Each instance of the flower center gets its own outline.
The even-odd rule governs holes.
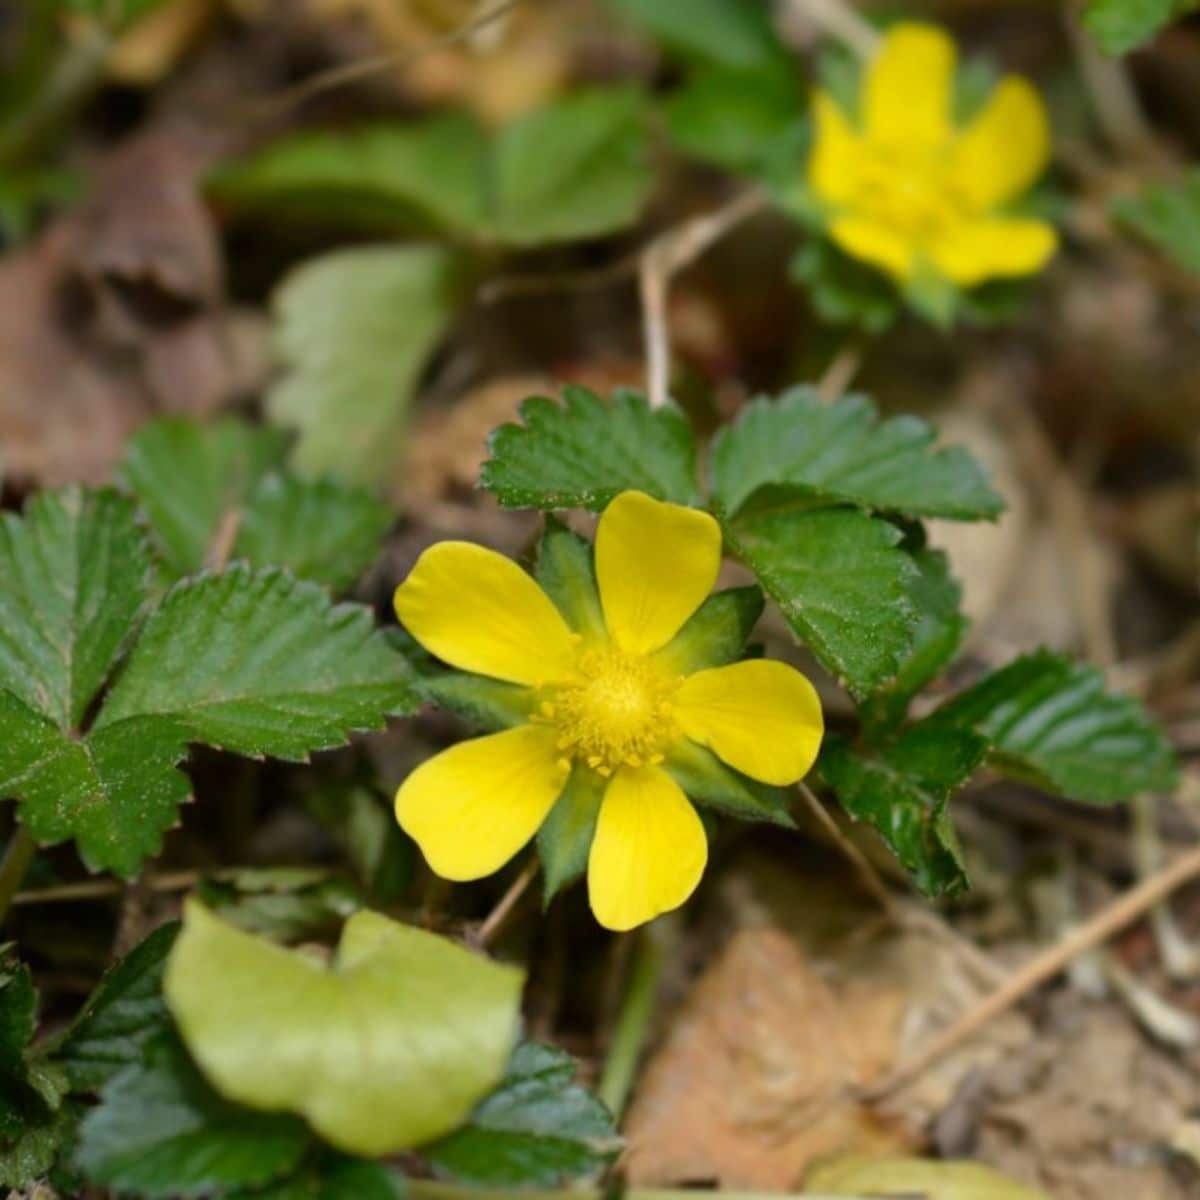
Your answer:
[[[566,758],[581,761],[606,776],[622,765],[638,767],[663,761],[665,747],[676,734],[671,698],[680,681],[661,672],[645,657],[628,655],[613,647],[585,651],[579,660],[576,679],[548,690],[535,719],[555,726],[559,734],[557,746]]]
[[[934,147],[906,147],[903,152],[889,146],[874,146],[861,165],[855,208],[910,240],[927,242],[946,230],[959,224],[969,216],[969,206],[956,182],[943,149]]]

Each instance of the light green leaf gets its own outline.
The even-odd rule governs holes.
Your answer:
[[[884,1200],[890,1197],[903,1200],[919,1195],[924,1200],[1051,1200],[1047,1193],[1015,1182],[984,1164],[964,1161],[936,1161],[913,1158],[870,1158],[859,1156],[846,1156],[818,1166],[806,1177],[806,1186],[827,1195],[857,1197],[868,1195]]]
[[[299,432],[293,463],[303,473],[328,473],[366,484],[378,484],[397,463],[411,394],[430,353],[441,338],[454,311],[459,291],[459,258],[442,246],[384,245],[337,250],[302,264],[286,277],[273,297],[279,351],[288,371],[271,390],[266,404],[274,422]]]
[[[996,517],[1004,504],[991,487],[983,469],[968,452],[958,447],[934,449],[935,430],[921,418],[907,415],[880,421],[873,402],[861,395],[849,395],[827,405],[813,388],[796,387],[772,401],[762,397],[743,409],[736,422],[718,433],[713,446],[713,489],[716,502],[732,515],[763,489],[771,489],[763,503],[781,507],[790,503],[843,502],[915,516],[973,520]]]
[[[573,769],[565,787],[537,834],[537,847],[544,874],[544,903],[548,904],[558,892],[578,879],[584,874],[607,781],[595,771],[577,765]]]
[[[226,1097],[256,1109],[301,1113],[328,1143],[349,1153],[378,1156],[404,1151],[452,1131],[502,1078],[515,1036],[523,977],[520,971],[485,960],[444,939],[364,910],[347,921],[334,962],[328,968],[310,956],[277,947],[229,926],[192,901],[166,973],[165,995],[185,1041],[208,1079]],[[280,1021],[286,1021],[287,1039],[279,1038]]]
[[[1121,55],[1132,51],[1151,39],[1170,21],[1198,8],[1196,0],[1090,0],[1083,16],[1084,24],[1105,52],[1111,55]]]
[[[395,519],[392,509],[367,491],[330,480],[305,480],[278,474],[265,477],[249,497],[234,546],[233,557],[246,559],[254,566],[280,565],[289,568],[295,575],[325,584],[338,593],[353,585],[377,557],[381,540]]]
[[[767,594],[778,604],[792,629],[826,667],[857,695],[867,695],[895,675],[911,645],[916,616],[909,594],[918,573],[910,557],[898,548],[900,534],[891,524],[850,509],[820,509],[743,519],[726,526],[726,539],[734,553],[754,571]]]
[[[191,419],[171,417],[147,422],[128,441],[118,473],[121,481],[137,498],[150,523],[152,539],[170,582],[199,571],[205,564],[228,519],[241,508],[262,477],[283,463],[288,439],[280,431],[255,427],[231,417],[206,424]]]
[[[705,669],[729,664],[742,657],[748,637],[762,613],[764,602],[762,591],[758,587],[750,586],[719,591],[708,597],[668,644],[655,654],[655,662],[665,670],[683,676]]]
[[[1098,804],[1118,803],[1146,791],[1169,791],[1174,785],[1177,770],[1174,753],[1163,731],[1134,699],[1110,692],[1098,670],[1045,650],[1019,658],[936,710],[936,720],[974,729],[990,740],[989,763],[998,770],[1070,798]]]
[[[1200,168],[1191,168],[1177,182],[1149,184],[1137,195],[1118,197],[1111,202],[1111,213],[1116,220],[1142,238],[1181,268],[1200,276]]]
[[[104,1085],[98,1106],[90,1110],[82,1122],[75,1164],[89,1183],[148,1198],[208,1196],[232,1187],[265,1184],[297,1168],[313,1140],[304,1123],[291,1116],[253,1112],[220,1098],[202,1077],[174,1036],[168,1033],[149,1041],[140,1060],[126,1067]]]
[[[788,827],[794,824],[790,814],[786,792],[782,789],[759,783],[728,766],[706,748],[685,739],[681,739],[670,748],[663,766],[690,798],[700,803],[744,820],[764,821]]]
[[[874,753],[856,752],[844,738],[833,736],[826,738],[817,768],[849,815],[872,825],[925,894],[932,896],[965,890],[967,879],[947,806],[954,791],[967,781],[987,751],[987,740],[970,730],[927,721],[911,727],[894,744]]]
[[[606,637],[606,625],[595,575],[591,544],[570,530],[553,516],[547,516],[545,528],[538,550],[535,572],[537,582],[553,602],[574,631],[588,638]]]
[[[616,6],[647,32],[681,54],[715,64],[733,67],[754,68],[769,65],[786,55],[771,24],[768,8],[755,0],[616,0]]]
[[[77,726],[122,649],[145,598],[149,572],[149,556],[130,501],[113,492],[69,488],[62,491],[41,493],[28,502],[23,516],[5,514],[0,522],[0,688],[65,732]]]
[[[159,927],[106,973],[65,1032],[51,1044],[52,1060],[64,1070],[72,1091],[95,1091],[120,1070],[139,1060],[143,1046],[150,1037],[169,1029],[169,1019],[160,993],[164,966],[179,929],[177,921]]]
[[[556,1188],[595,1176],[613,1160],[621,1143],[610,1113],[597,1098],[574,1082],[575,1066],[569,1055],[553,1047],[527,1042],[517,1048],[502,1084],[477,1107],[465,1125],[447,1137],[423,1148],[422,1153],[438,1173],[482,1188]]]
[[[380,728],[388,714],[413,710],[418,700],[407,665],[375,627],[369,610],[355,605],[332,605],[325,590],[273,568],[255,572],[240,563],[220,573],[196,577],[175,586],[150,618],[97,719],[93,737],[133,718],[168,718],[187,728],[189,739],[245,754],[304,760],[311,751],[343,744],[352,731]]]
[[[569,386],[564,389],[562,406],[542,396],[529,399],[521,406],[522,425],[503,425],[491,435],[490,457],[481,470],[480,483],[508,507],[603,509],[614,496],[627,489],[638,489],[658,498],[686,504],[695,499],[695,443],[687,420],[672,406],[652,411],[643,396],[629,391],[617,391],[608,405],[585,387]]]
[[[912,554],[919,571],[910,594],[919,614],[911,648],[903,660],[897,675],[869,698],[860,709],[864,722],[875,731],[892,727],[904,719],[911,699],[953,659],[961,644],[969,623],[960,609],[961,587],[950,574],[946,557],[943,552],[926,548]]]
[[[636,222],[656,181],[650,166],[645,101],[639,89],[607,86],[569,94],[503,128],[496,139],[492,167],[495,237],[504,243],[521,246],[570,241],[612,233]]]

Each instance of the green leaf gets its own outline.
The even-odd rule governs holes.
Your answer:
[[[300,1120],[286,1115],[256,1113],[220,1098],[205,1081],[173,1035],[160,1035],[145,1046],[142,1058],[119,1072],[102,1088],[99,1105],[88,1112],[81,1125],[76,1164],[89,1183],[148,1198],[211,1195],[228,1188],[264,1184],[295,1169],[311,1145],[311,1134]]]
[[[804,288],[807,298],[818,317],[828,325],[856,327],[870,334],[882,333],[894,324],[901,312],[900,298],[885,276],[852,258],[823,236],[812,236],[806,239],[789,263],[789,274],[793,280]]]
[[[112,492],[72,488],[41,493],[28,502],[23,516],[5,514],[0,522],[0,688],[64,732],[77,726],[120,653],[146,595],[150,558],[131,501]],[[0,739],[14,735],[0,727]]]
[[[689,797],[700,803],[744,820],[764,821],[788,827],[794,824],[789,809],[787,794],[784,790],[755,781],[726,765],[708,749],[682,738],[669,751],[663,766]]]
[[[961,447],[933,449],[936,433],[926,421],[909,414],[880,421],[874,403],[863,395],[849,395],[827,405],[813,388],[796,387],[774,400],[760,398],[743,409],[736,422],[718,433],[713,443],[713,489],[716,502],[732,515],[763,489],[770,488],[770,503],[780,506],[793,502],[842,502],[914,516],[973,520],[996,517],[1004,507],[977,461]]]
[[[764,609],[763,593],[758,587],[750,586],[724,590],[708,597],[668,644],[655,654],[655,660],[663,669],[682,676],[704,669],[729,664],[741,658],[748,638]]]
[[[561,98],[503,128],[497,137],[491,171],[494,188],[496,238],[504,243],[521,246],[570,241],[612,233],[636,222],[656,181],[650,166],[645,100],[638,88],[606,87],[578,92]]]
[[[753,0],[616,0],[616,7],[647,32],[678,53],[710,63],[732,67],[753,68],[770,65],[786,55],[773,28],[767,7]]]
[[[365,886],[371,898],[380,905],[394,904],[403,896],[412,879],[415,862],[414,844],[399,828],[390,796],[385,798],[374,788],[359,784],[336,782],[326,786],[319,786],[306,797],[306,807],[341,847],[357,877]]]
[[[53,1043],[52,1060],[63,1069],[72,1091],[96,1091],[120,1070],[140,1060],[143,1046],[150,1037],[169,1029],[169,1019],[161,994],[163,969],[180,927],[176,921],[159,927],[106,973],[65,1032]]]
[[[910,728],[894,744],[874,753],[857,752],[845,739],[835,735],[827,738],[817,766],[849,816],[872,825],[925,894],[932,896],[964,890],[968,882],[947,806],[954,791],[967,781],[986,753],[988,741],[972,731],[928,720]]]
[[[197,889],[196,896],[223,920],[240,929],[281,942],[315,941],[338,930],[346,918],[363,907],[362,898],[352,884],[322,868],[281,868],[246,869],[221,873],[219,878],[205,880]]]
[[[535,570],[536,581],[554,603],[573,630],[587,637],[606,637],[606,625],[596,581],[591,544],[570,530],[553,516],[547,516],[544,532],[539,546]]]
[[[228,1200],[403,1200],[405,1191],[402,1179],[386,1166],[324,1151],[315,1163],[305,1166],[299,1171],[260,1190],[240,1191],[229,1194]]]
[[[528,1042],[517,1047],[502,1085],[480,1104],[462,1128],[421,1151],[439,1173],[479,1187],[508,1188],[556,1188],[595,1176],[612,1161],[621,1143],[610,1113],[598,1099],[574,1082],[575,1066],[569,1055],[549,1046]]]
[[[855,694],[863,697],[894,677],[910,647],[916,616],[910,596],[917,572],[910,557],[897,547],[902,535],[891,524],[849,509],[823,509],[761,516],[726,525],[726,539],[732,550],[757,576],[767,594],[779,605],[790,626],[825,666]]]
[[[159,851],[163,833],[176,822],[178,806],[190,795],[190,781],[174,768],[186,752],[187,730],[171,716],[150,716],[118,721],[104,729],[94,729],[80,740],[69,736],[5,692],[0,692],[0,795],[21,799],[20,818],[40,844],[52,844],[73,837],[84,862],[93,870],[110,870],[128,878],[136,874],[145,858]]]
[[[866,701],[861,710],[864,722],[875,731],[891,728],[903,720],[911,700],[925,685],[935,678],[957,653],[970,623],[960,610],[961,587],[951,574],[944,552],[923,548],[912,555],[919,572],[910,593],[919,614],[911,648],[903,660],[895,677]]]
[[[352,731],[380,728],[389,713],[412,711],[418,699],[406,664],[375,627],[369,610],[355,605],[332,605],[325,590],[274,568],[254,572],[240,563],[222,572],[186,580],[173,588],[150,618],[97,719],[94,732],[106,732],[133,718],[171,719],[185,726],[191,739],[244,754],[303,760],[312,751],[343,744]]]
[[[502,1079],[516,1030],[523,977],[519,970],[490,962],[445,939],[364,910],[347,920],[333,964],[327,967],[306,954],[284,950],[226,925],[196,902],[191,902],[167,971],[164,993],[186,1043],[212,1085],[226,1097],[256,1109],[301,1113],[325,1140],[344,1152],[373,1157],[396,1153],[444,1135],[463,1122],[476,1103]],[[285,1019],[288,1037],[277,1036]]]
[[[1136,49],[1151,39],[1170,21],[1199,7],[1194,0],[1091,0],[1083,15],[1084,24],[1104,51],[1111,55],[1122,55]]]
[[[286,475],[272,475],[262,480],[248,501],[234,546],[233,557],[247,559],[255,567],[276,564],[288,567],[295,575],[325,584],[336,592],[344,591],[357,581],[377,557],[381,540],[395,519],[391,508],[363,489],[350,487],[333,480],[304,480]]]
[[[424,697],[457,716],[473,728],[489,732],[513,727],[527,722],[537,699],[536,693],[532,688],[463,672],[441,670],[421,675],[419,685]]]
[[[608,782],[596,772],[577,765],[573,770],[564,789],[537,833],[537,847],[544,875],[544,903],[548,905],[557,893],[580,878],[585,872],[601,803]]]
[[[279,353],[288,371],[271,389],[266,404],[274,422],[299,432],[293,463],[303,473],[329,473],[364,484],[379,484],[398,459],[411,393],[427,360],[444,333],[458,300],[460,272],[458,256],[441,246],[386,245],[336,250],[304,263],[287,276],[273,297]]]
[[[643,396],[629,391],[617,391],[608,405],[585,387],[567,386],[563,393],[563,406],[541,396],[526,400],[520,409],[523,425],[503,425],[491,435],[489,459],[482,468],[479,482],[507,507],[603,509],[613,497],[624,490],[637,489],[661,499],[687,504],[695,499],[695,443],[685,416],[671,406],[652,411]]]
[[[101,21],[113,32],[118,32],[148,15],[163,4],[165,0],[65,0],[64,7],[94,18]]]
[[[935,719],[976,730],[992,742],[988,762],[998,770],[1069,798],[1100,804],[1118,803],[1146,791],[1168,791],[1175,785],[1176,759],[1164,732],[1134,699],[1108,692],[1102,675],[1094,668],[1045,650],[1019,658],[936,710]]]
[[[1148,184],[1137,195],[1118,197],[1111,202],[1111,210],[1113,217],[1186,271],[1200,276],[1200,168],[1191,168],[1177,182]]]
[[[202,569],[231,514],[239,511],[263,476],[283,463],[288,439],[279,431],[255,427],[231,417],[207,424],[185,418],[170,417],[154,420],[141,427],[127,443],[118,474],[123,485],[135,495],[149,519],[153,542],[171,582]]]

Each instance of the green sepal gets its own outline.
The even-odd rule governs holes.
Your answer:
[[[795,823],[789,812],[786,790],[757,782],[726,765],[708,749],[687,739],[679,739],[668,752],[663,767],[689,797],[698,803],[746,820],[762,821],[793,828]]]
[[[572,629],[588,638],[606,637],[606,627],[595,574],[591,545],[552,515],[547,515],[544,533],[539,546],[535,574],[538,583],[554,603]]]
[[[544,905],[548,904],[558,892],[581,877],[585,870],[601,803],[609,780],[595,771],[576,764],[562,793],[538,832],[537,847],[544,873]]]
[[[423,697],[445,709],[475,728],[488,732],[511,728],[528,722],[535,706],[536,694],[532,688],[465,672],[443,671],[422,676],[419,685]]]
[[[654,657],[666,671],[686,676],[699,670],[728,664],[743,657],[746,642],[763,609],[764,597],[760,588],[752,585],[721,591],[709,596],[669,643]]]

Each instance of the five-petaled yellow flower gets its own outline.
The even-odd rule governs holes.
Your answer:
[[[952,121],[956,50],[953,41],[937,27],[904,22],[890,28],[864,74],[857,125],[823,90],[814,97],[815,141],[809,165],[809,185],[828,212],[828,233],[844,251],[881,269],[904,286],[924,274],[935,274],[967,289],[992,278],[1021,276],[1040,270],[1057,249],[1056,231],[1045,221],[1006,215],[1005,210],[1029,188],[1045,167],[1049,153],[1048,123],[1041,100],[1028,82],[1016,76],[1002,79],[981,111],[961,130]]]
[[[748,660],[686,673],[680,630],[706,599],[718,576],[722,543],[719,524],[707,513],[626,491],[613,500],[600,518],[593,549],[599,605],[593,619],[571,625],[534,579],[505,556],[459,540],[439,543],[425,551],[395,596],[395,608],[404,625],[427,650],[454,668],[528,688],[528,721],[500,732],[462,742],[424,762],[404,781],[396,796],[396,816],[441,877],[469,881],[497,871],[529,841],[550,813],[573,771],[593,771],[605,786],[587,861],[589,899],[598,921],[609,929],[628,930],[682,904],[697,886],[707,860],[707,839],[701,819],[671,773],[673,753],[690,739],[754,780],[774,785],[792,784],[807,773],[819,749],[824,724],[817,695],[806,677],[781,661]]]

